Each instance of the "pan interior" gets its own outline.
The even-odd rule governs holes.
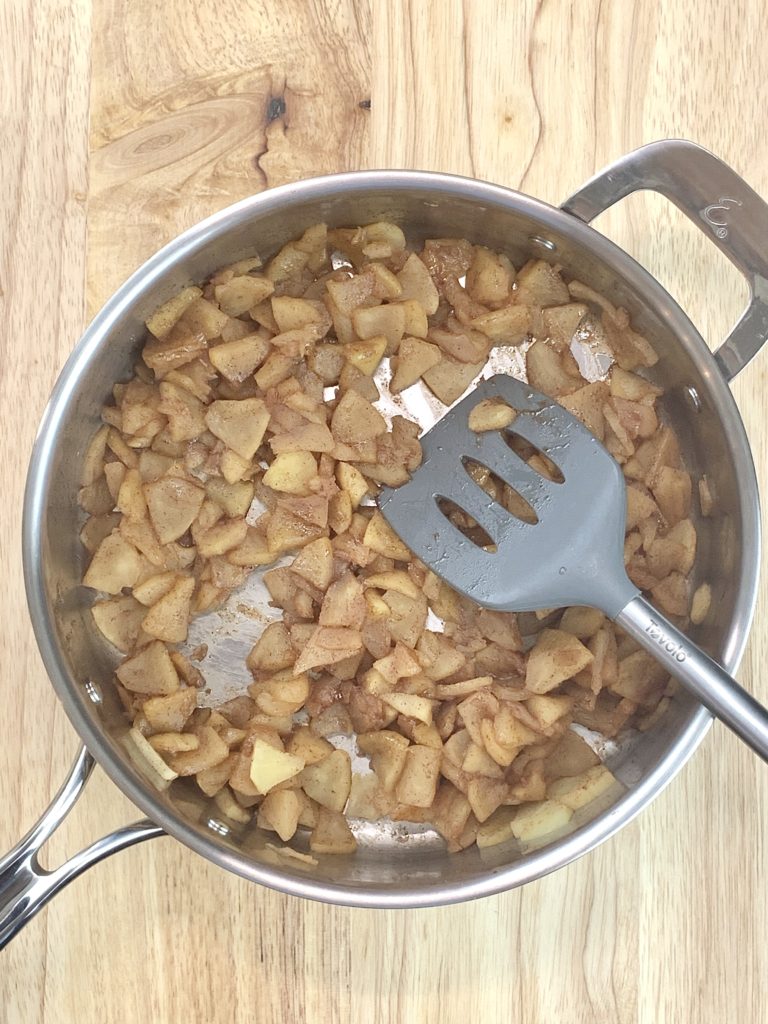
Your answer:
[[[127,757],[120,740],[128,725],[110,682],[116,658],[97,633],[88,610],[94,595],[79,584],[86,562],[80,542],[77,498],[82,458],[114,381],[129,379],[144,336],[143,320],[175,291],[256,250],[265,258],[318,220],[337,227],[390,219],[401,225],[412,243],[431,237],[459,236],[507,253],[517,267],[533,255],[546,257],[629,311],[635,327],[651,340],[661,359],[647,375],[666,389],[665,414],[676,430],[692,474],[706,472],[717,497],[715,515],[698,523],[700,540],[696,584],[705,580],[713,587],[713,613],[706,625],[691,631],[692,638],[732,670],[741,654],[754,598],[757,527],[754,473],[737,411],[698,334],[664,291],[620,250],[566,214],[503,189],[433,175],[379,173],[343,176],[279,189],[236,206],[181,237],[137,273],[97,317],[65,368],[41,429],[30,472],[25,549],[31,609],[40,646],[55,687],[76,727],[109,773],[150,816],[200,852],[249,877],[289,891],[344,902],[369,904],[445,902],[506,888],[558,866],[603,839],[633,815],[674,773],[706,729],[707,719],[695,703],[682,694],[656,729],[608,742],[591,738],[627,791],[581,810],[564,834],[539,852],[513,844],[449,855],[431,829],[402,823],[355,823],[359,851],[350,857],[320,857],[316,868],[277,853],[275,835],[228,822],[191,782],[181,780],[157,792]],[[194,622],[189,645],[206,642],[211,650],[202,667],[210,690],[205,699],[212,704],[240,692],[250,679],[243,658],[274,613],[269,607],[259,572],[220,610]],[[389,414],[404,413],[427,430],[445,409],[419,384],[406,395],[380,403]],[[525,372],[520,350],[495,351],[482,375]],[[294,844],[307,850],[306,836]]]

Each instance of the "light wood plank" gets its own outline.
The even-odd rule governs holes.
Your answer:
[[[687,136],[716,151],[768,198],[768,170],[763,141],[768,65],[761,0],[727,5],[606,0],[497,3],[450,0],[282,0],[170,0],[162,5],[124,0],[8,0],[0,15],[7,53],[0,68],[4,123],[0,212],[0,411],[7,500],[0,507],[0,623],[6,740],[0,748],[6,814],[0,817],[0,846],[8,846],[29,826],[63,776],[76,742],[40,667],[24,604],[18,540],[25,463],[45,397],[84,320],[142,260],[194,221],[253,191],[313,174],[362,167],[418,167],[476,175],[558,203],[607,160],[656,137]],[[168,1021],[351,1022],[567,1021],[647,1024],[762,1020],[761,985],[768,974],[766,910],[768,789],[764,767],[718,728],[693,761],[647,813],[593,855],[523,890],[474,904],[420,912],[352,911],[296,901],[249,885],[214,868],[170,840],[158,840],[100,865],[59,896],[0,957],[0,1004],[9,1023]],[[677,296],[714,346],[744,301],[737,278],[700,233],[657,197],[635,196],[601,218],[597,225],[646,265]],[[50,862],[137,813],[100,774],[49,850]],[[768,366],[760,359],[735,385],[762,481],[768,476],[768,430],[763,412]],[[741,679],[767,700],[764,587]]]

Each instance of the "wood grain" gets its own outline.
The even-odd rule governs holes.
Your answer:
[[[5,490],[0,510],[0,641],[5,731],[0,753],[5,813],[0,819],[0,846],[7,847],[27,829],[62,779],[77,742],[41,670],[25,608],[19,550],[20,507],[27,456],[49,388],[87,318],[130,271],[164,242],[198,219],[256,190],[317,173],[372,166],[422,167],[482,176],[557,203],[605,162],[644,142],[673,135],[693,138],[721,155],[768,197],[764,118],[768,71],[763,0],[716,3],[601,0],[493,3],[488,0],[262,0],[5,0],[0,13],[5,53],[0,72],[4,134],[0,210],[0,441]],[[525,889],[474,904],[421,912],[364,912],[304,903],[251,886],[214,868],[169,839],[154,841],[99,866],[60,895],[0,957],[0,1020],[15,1024],[159,1021],[358,1022],[560,1021],[646,1024],[767,1020],[761,991],[768,973],[767,875],[768,787],[764,768],[721,729],[716,728],[694,760],[643,816],[591,856]],[[603,217],[598,225],[661,278],[715,345],[743,305],[744,289],[731,269],[684,218],[656,197],[635,196]],[[136,813],[110,782],[98,774],[83,801],[50,845],[50,863]],[[751,439],[760,480],[768,479],[768,430],[763,412],[768,363],[759,360],[733,387]],[[767,700],[764,587],[741,679]]]

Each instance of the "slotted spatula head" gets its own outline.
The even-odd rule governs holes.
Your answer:
[[[638,593],[625,574],[623,559],[626,493],[621,467],[581,422],[550,398],[510,376],[497,375],[481,383],[421,438],[424,460],[409,482],[398,488],[383,487],[378,502],[382,514],[412,552],[456,590],[484,606],[499,610],[520,611],[580,604],[598,607],[613,617]],[[488,496],[467,470],[473,462],[488,469],[526,499],[539,521],[524,522]],[[500,399],[517,411],[517,417],[503,430],[478,433],[469,428],[468,415],[481,400]],[[510,447],[511,434],[523,439],[550,459],[561,472],[562,482],[553,482],[534,470]],[[437,503],[447,501],[467,513],[490,537],[496,550],[486,550],[470,539],[448,519]]]

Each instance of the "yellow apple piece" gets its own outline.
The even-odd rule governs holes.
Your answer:
[[[251,813],[239,804],[232,792],[227,786],[215,793],[213,799],[216,806],[221,813],[226,817],[240,824],[246,824],[250,822],[252,817]]]
[[[391,692],[383,695],[381,699],[399,713],[416,719],[428,725],[432,723],[433,701],[429,699],[416,694],[400,692]]]
[[[404,767],[395,789],[395,793],[399,803],[416,807],[426,808],[431,806],[435,797],[440,774],[442,752],[433,748],[419,745],[408,746]]]
[[[267,625],[246,659],[247,666],[252,673],[267,672],[276,672],[292,666],[296,658],[291,642],[289,631],[283,622],[274,622]]]
[[[195,749],[174,754],[168,756],[168,762],[178,775],[186,777],[191,776],[215,766],[224,761],[229,755],[229,748],[214,728],[208,725],[204,725],[193,730],[193,734],[198,738],[198,745]]]
[[[505,842],[513,837],[512,824],[518,808],[501,806],[484,822],[479,827],[476,840],[478,848],[483,849]]]
[[[205,498],[205,492],[202,487],[181,477],[163,477],[155,481],[144,484],[144,492],[151,521],[161,545],[167,544],[184,535],[198,515]]]
[[[538,839],[564,827],[570,820],[573,813],[571,809],[561,802],[553,800],[547,800],[537,803],[526,804],[518,809],[510,825],[511,833],[519,840],[528,842]]]
[[[298,553],[290,567],[292,571],[324,592],[330,585],[333,577],[334,561],[333,548],[329,538],[323,537],[309,543]]]
[[[342,397],[335,408],[331,421],[331,432],[336,442],[354,444],[373,439],[385,433],[388,425],[379,411],[355,390],[349,390]]]
[[[179,688],[179,677],[164,643],[160,641],[155,640],[142,649],[139,653],[121,664],[116,671],[117,678],[127,690],[137,693],[164,695],[172,693]]]
[[[476,404],[469,413],[468,420],[468,427],[475,432],[483,432],[500,430],[510,425],[517,416],[517,411],[511,407],[500,397],[483,400]]]
[[[383,730],[376,732],[362,733],[357,735],[357,745],[361,752],[369,757],[372,769],[376,774],[383,789],[388,792],[393,791],[402,773],[405,763],[407,749],[409,745],[408,739],[400,734],[389,730]]]
[[[441,361],[423,373],[423,380],[438,399],[446,405],[451,405],[461,396],[485,365],[485,361],[473,363],[463,363],[445,356]]]
[[[332,753],[334,748],[329,741],[313,732],[308,726],[297,726],[293,731],[287,741],[286,748],[288,752],[303,759],[307,767],[323,760]]]
[[[249,527],[243,541],[237,546],[229,550],[226,555],[227,561],[236,566],[251,567],[270,564],[277,558],[278,553],[270,549],[266,537],[254,528]]]
[[[370,492],[370,485],[361,472],[356,467],[340,460],[336,465],[335,474],[337,483],[341,490],[349,495],[352,510],[357,509],[364,496]]]
[[[339,812],[343,811],[349,796],[351,784],[351,763],[349,755],[346,751],[335,749],[322,760],[304,768],[301,777],[301,786],[308,797],[323,807]]]
[[[236,384],[242,383],[260,367],[269,354],[271,347],[269,341],[256,332],[241,338],[219,344],[209,348],[208,356],[211,364],[218,373],[231,383]]]
[[[509,785],[502,779],[480,776],[469,779],[467,791],[467,798],[471,808],[478,822],[485,822],[501,805],[509,792]]]
[[[394,532],[380,512],[376,511],[367,525],[363,539],[363,544],[376,553],[397,560],[410,562],[413,556],[410,551]]]
[[[140,770],[148,772],[159,780],[155,783],[160,790],[166,788],[178,775],[152,746],[139,730],[133,727],[125,735],[122,741],[128,754]]]
[[[401,286],[401,300],[414,299],[418,301],[428,316],[436,313],[439,303],[439,295],[428,269],[422,260],[415,253],[410,255],[400,271],[396,276]]]
[[[199,736],[191,733],[171,732],[156,733],[149,737],[149,742],[153,749],[162,755],[186,752],[198,749],[200,744]]]
[[[133,596],[117,596],[94,604],[90,609],[97,627],[105,638],[123,653],[128,654],[135,646],[146,610]]]
[[[591,802],[615,785],[617,781],[611,772],[604,765],[599,764],[574,777],[562,778],[550,783],[547,789],[547,797],[558,801],[575,811]]]
[[[263,476],[263,483],[274,490],[302,496],[307,496],[311,494],[310,482],[317,477],[318,469],[315,457],[308,451],[295,451],[282,453],[277,455]]]
[[[377,339],[384,336],[386,349],[391,352],[395,351],[404,333],[405,327],[405,311],[401,303],[392,303],[384,305],[360,307],[352,312],[352,325],[359,338],[364,340]]]
[[[301,807],[300,799],[296,791],[288,789],[269,792],[259,808],[259,814],[280,837],[285,842],[291,839],[295,833],[298,826]]]
[[[190,615],[191,600],[195,587],[195,580],[191,577],[180,577],[168,592],[153,604],[143,621],[142,626],[145,633],[168,643],[182,643],[186,640]]]
[[[303,759],[294,755],[280,750],[261,739],[256,739],[253,744],[253,748],[250,768],[250,779],[254,786],[260,794],[266,794],[277,785],[299,774],[305,767]]]
[[[571,296],[568,288],[561,278],[560,273],[544,260],[531,260],[518,273],[516,279],[515,304],[543,306],[559,306],[569,303]]]
[[[155,311],[146,321],[146,325],[151,334],[156,338],[163,339],[177,322],[185,311],[194,301],[202,296],[202,290],[198,287],[186,287],[159,307]]]
[[[353,853],[357,847],[356,841],[343,814],[321,807],[318,812],[316,824],[310,836],[309,846],[313,853],[324,854],[344,854]]]
[[[217,302],[223,312],[233,317],[238,317],[270,296],[274,290],[274,284],[265,277],[257,276],[237,276],[228,282],[214,287],[214,294]]]
[[[143,564],[141,556],[134,546],[126,541],[119,532],[114,532],[105,538],[98,547],[83,578],[83,585],[106,593],[118,595],[126,587],[132,587],[139,577]]]
[[[253,500],[254,490],[254,484],[249,481],[241,481],[229,482],[221,477],[211,477],[205,482],[205,487],[208,497],[217,503],[229,517],[244,517],[247,513]]]
[[[544,629],[538,636],[528,658],[525,684],[528,689],[535,693],[545,693],[584,669],[593,661],[593,654],[572,634],[557,629]]]
[[[205,417],[205,422],[212,433],[243,459],[250,460],[261,444],[271,415],[263,400],[256,398],[249,398],[240,400],[221,400],[213,402],[208,408]]]
[[[177,732],[183,729],[197,705],[197,690],[193,687],[187,687],[166,695],[149,697],[142,705],[142,712],[152,729],[159,732]]]
[[[223,555],[242,544],[246,538],[248,531],[248,525],[243,518],[221,520],[201,534],[196,535],[198,556],[205,558],[210,558]]]
[[[316,337],[321,338],[327,331],[331,324],[331,319],[324,306],[321,302],[285,295],[271,297],[271,309],[280,334],[309,327],[315,328]]]
[[[364,374],[371,376],[379,365],[387,347],[387,338],[383,335],[377,335],[367,340],[352,342],[344,345],[344,355],[347,361],[353,365]]]
[[[167,594],[173,588],[180,576],[174,571],[166,571],[147,578],[133,588],[133,597],[146,607],[150,607]]]
[[[439,347],[417,337],[407,336],[401,340],[397,355],[393,357],[393,376],[389,389],[394,393],[398,393],[414,384],[425,373],[440,362],[443,357]]]
[[[352,628],[318,626],[311,635],[294,666],[294,671],[298,674],[318,667],[336,664],[361,651],[363,647],[360,631]]]

